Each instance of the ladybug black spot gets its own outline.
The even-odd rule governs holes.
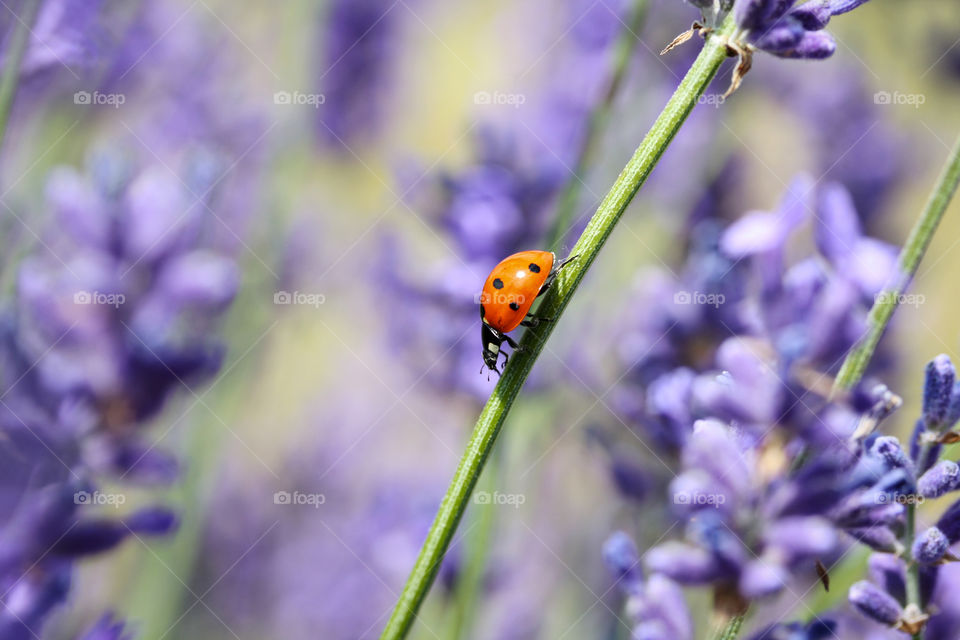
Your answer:
[[[510,302],[509,305],[510,308],[515,311],[519,310],[519,304],[516,302]]]
[[[480,304],[480,314],[481,318],[484,318],[485,316],[485,309],[483,304]]]
[[[541,270],[540,266],[535,263],[530,263],[528,268],[531,272],[535,273],[539,273]]]
[[[503,288],[504,284],[502,280],[498,278],[495,278],[492,284],[493,284],[494,288],[498,289],[498,290]]]

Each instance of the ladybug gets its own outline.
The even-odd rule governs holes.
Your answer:
[[[506,334],[519,326],[536,327],[539,323],[553,320],[528,313],[535,299],[547,291],[558,272],[578,256],[574,256],[558,263],[553,252],[531,250],[519,252],[507,257],[494,267],[485,283],[479,299],[480,304],[482,351],[485,366],[500,374],[497,368],[501,344],[505,341],[516,351],[520,346]],[[508,354],[504,353],[504,368],[509,360]]]

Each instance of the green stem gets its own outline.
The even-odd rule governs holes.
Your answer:
[[[0,81],[0,147],[2,145],[17,89],[21,64],[29,43],[30,31],[40,5],[40,0],[26,0],[20,16],[14,18],[16,27],[10,40],[10,45],[6,53],[6,61]]]
[[[560,272],[538,311],[542,315],[556,320],[524,334],[517,351],[498,382],[479,417],[472,435],[397,604],[381,636],[381,640],[399,640],[407,635],[428,592],[468,502],[484,464],[492,449],[506,416],[549,336],[584,276],[639,188],[647,178],[727,56],[726,40],[734,30],[733,17],[728,17],[714,34],[707,39],[699,55],[658,118],[603,200],[571,252],[577,259]]]
[[[732,617],[727,624],[720,628],[714,636],[715,640],[736,640],[739,634],[746,616],[746,612]]]
[[[571,223],[582,188],[584,179],[600,134],[606,127],[613,101],[618,94],[627,70],[638,39],[636,33],[640,31],[648,12],[649,0],[635,0],[630,17],[617,42],[615,48],[613,71],[606,91],[600,102],[596,105],[587,122],[586,129],[582,137],[573,174],[566,184],[559,198],[556,216],[547,236],[546,246],[553,251],[560,251],[563,240],[569,232]]]
[[[844,361],[834,385],[834,391],[851,389],[862,377],[875,349],[903,295],[909,285],[960,182],[960,139],[952,150],[935,187],[901,251],[898,260],[899,273],[897,281],[878,295],[868,317],[868,330]]]
[[[476,505],[478,520],[466,546],[466,560],[456,588],[454,622],[451,637],[455,640],[470,637],[478,595],[483,587],[490,550],[490,541],[496,525],[496,506],[492,500],[484,504]],[[491,496],[500,484],[499,472],[502,466],[503,448],[493,450],[483,478],[485,488]]]

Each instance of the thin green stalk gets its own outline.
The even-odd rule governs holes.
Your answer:
[[[727,623],[727,624],[721,627],[714,636],[715,640],[736,640],[741,629],[747,613],[742,613],[731,618]]]
[[[480,415],[469,442],[398,602],[381,636],[381,640],[399,640],[407,635],[427,594],[460,520],[485,462],[489,456],[501,427],[517,395],[557,321],[526,332],[520,342],[520,348],[506,368]],[[734,32],[734,20],[729,16],[714,34],[707,39],[699,55],[644,139],[607,194],[570,253],[579,257],[558,274],[554,285],[546,295],[537,313],[558,321],[584,276],[639,188],[647,178],[727,56],[726,40]]]
[[[868,317],[868,329],[857,345],[847,356],[834,383],[834,391],[849,390],[860,380],[893,314],[915,274],[939,224],[960,182],[960,139],[958,139],[939,178],[937,183],[900,253],[898,260],[899,273],[897,281],[878,294]]]
[[[455,597],[453,626],[450,637],[454,640],[470,637],[478,598],[483,586],[490,552],[490,544],[497,521],[497,505],[491,500],[485,504],[478,505],[476,516],[478,520],[466,543],[466,560],[463,566],[463,571],[457,582]],[[492,496],[502,481],[501,473],[504,451],[500,448],[493,451],[489,462],[485,469],[484,482],[485,490]]]
[[[571,223],[582,188],[583,180],[592,159],[597,141],[609,118],[613,101],[618,94],[638,40],[636,33],[640,31],[648,13],[650,0],[635,0],[630,16],[615,46],[613,71],[606,92],[591,114],[587,121],[586,129],[582,136],[573,173],[559,197],[557,212],[547,236],[546,246],[553,251],[561,250],[561,244],[570,230]]]
[[[17,90],[21,64],[29,42],[30,32],[40,4],[40,0],[26,0],[20,16],[14,18],[16,25],[5,56],[6,60],[0,81],[0,146],[2,146],[12,106]]]

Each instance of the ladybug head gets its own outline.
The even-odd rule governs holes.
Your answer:
[[[500,346],[503,341],[502,335],[484,322],[482,325],[481,335],[483,348],[483,359],[486,366],[490,369],[499,373],[497,368],[500,351]]]

